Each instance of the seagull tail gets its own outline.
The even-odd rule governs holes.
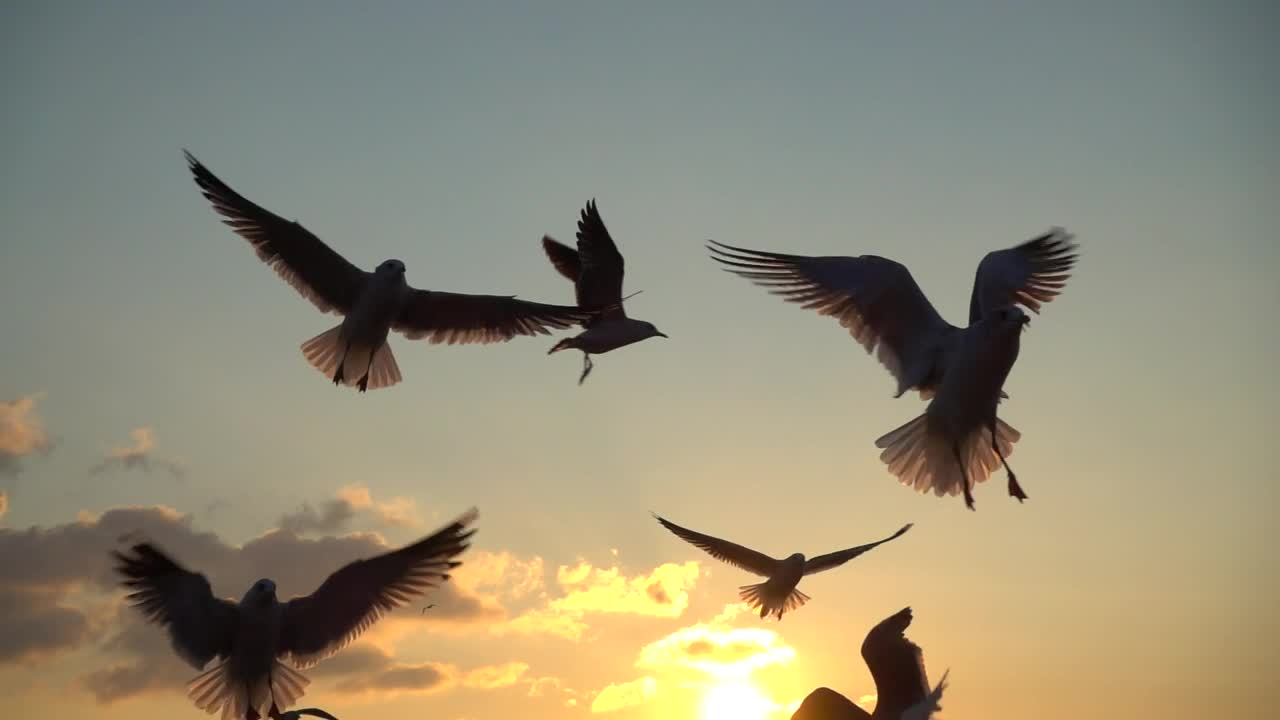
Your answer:
[[[899,482],[922,493],[932,492],[938,496],[962,494],[966,481],[972,487],[988,478],[990,474],[1001,466],[999,457],[992,447],[989,430],[982,427],[975,429],[958,444],[959,454],[964,462],[964,472],[957,461],[951,438],[939,428],[932,426],[926,412],[877,439],[875,445],[883,450],[880,457]],[[1020,438],[1020,433],[1002,420],[997,419],[997,440],[1002,454],[1007,458],[1012,454],[1014,443]]]
[[[948,669],[943,675],[940,681],[929,694],[915,705],[904,711],[902,716],[903,720],[929,720],[933,717],[935,712],[941,711],[940,701],[947,686]]]
[[[276,707],[282,710],[292,706],[304,694],[305,688],[310,682],[308,678],[296,669],[280,661],[276,661],[273,666],[271,678],[271,694],[272,700]]]
[[[773,613],[780,620],[783,614],[797,609],[806,603],[811,597],[793,587],[787,594],[780,596],[775,594],[766,581],[758,584],[741,586],[739,594],[741,599],[753,609],[760,609],[760,618],[764,618]]]
[[[302,344],[301,349],[307,360],[317,369],[336,382],[341,382],[348,386],[357,386],[367,375],[367,389],[375,389],[393,386],[403,379],[389,344],[384,343],[375,350],[350,343],[342,334],[342,323],[312,338]]]

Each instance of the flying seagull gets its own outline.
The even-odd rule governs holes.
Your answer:
[[[875,542],[806,559],[802,553],[795,553],[784,559],[779,560],[737,544],[687,529],[654,514],[655,518],[666,528],[677,536],[720,560],[752,573],[769,578],[764,583],[740,586],[740,596],[752,609],[759,608],[762,619],[773,612],[780,621],[783,614],[803,606],[810,598],[797,587],[802,577],[835,568],[862,554],[907,532],[914,525],[909,523],[890,536]]]
[[[576,336],[562,339],[551,348],[548,354],[567,349],[576,349],[583,352],[584,364],[579,380],[580,386],[594,367],[590,354],[601,354],[655,336],[666,338],[653,324],[627,317],[622,305],[622,292],[624,261],[602,220],[593,198],[582,211],[578,224],[576,251],[548,236],[542,237],[543,248],[555,269],[575,284],[576,298],[579,308],[600,313],[584,323],[585,330]]]
[[[929,686],[921,649],[903,634],[912,621],[912,609],[908,607],[878,623],[867,635],[862,645],[861,652],[876,685],[877,704],[873,713],[869,714],[840,694],[825,687],[818,688],[806,697],[791,720],[926,720],[941,709],[939,704],[947,683],[947,671],[932,691]]]
[[[329,576],[311,595],[278,602],[275,585],[269,578],[256,581],[239,602],[214,597],[205,575],[185,569],[151,543],[136,543],[128,554],[112,551],[124,584],[133,591],[126,598],[151,621],[167,629],[175,652],[201,672],[188,685],[188,697],[201,709],[211,714],[221,710],[223,720],[260,717],[265,706],[273,719],[302,696],[309,681],[300,671],[334,654],[388,612],[448,580],[450,571],[462,563],[455,558],[468,547],[477,511],[473,508],[449,525],[411,545],[371,558],[354,561]],[[220,662],[205,671],[204,667],[216,657]]]
[[[231,189],[188,152],[184,152],[196,183],[226,224],[251,244],[259,257],[322,312],[345,316],[341,324],[301,344],[306,359],[336,384],[355,385],[361,391],[396,385],[402,378],[386,337],[392,328],[410,339],[425,339],[434,344],[502,343],[520,335],[549,334],[548,328],[566,329],[591,317],[579,308],[518,300],[514,296],[478,295],[415,289],[406,283],[404,262],[394,259],[385,260],[371,274],[355,266],[297,222],[289,222],[248,200]]]
[[[1060,294],[1078,257],[1074,237],[1059,227],[1016,247],[988,253],[979,264],[972,292],[968,327],[958,329],[941,318],[904,265],[882,257],[804,256],[744,249],[710,241],[709,250],[726,269],[802,306],[836,318],[869,353],[873,352],[898,382],[896,398],[913,389],[930,402],[923,414],[876,440],[883,461],[902,484],[941,496],[962,493],[967,507],[974,509],[971,488],[1002,464],[1008,475],[1008,493],[1021,502],[1027,498],[1006,461],[1021,433],[997,417],[997,404],[1004,395],[1002,387],[1018,355],[1021,331],[1031,321],[1019,304],[1038,314],[1042,305]]]

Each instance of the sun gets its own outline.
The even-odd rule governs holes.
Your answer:
[[[767,720],[776,706],[754,686],[742,680],[731,680],[723,682],[709,689],[704,696],[700,707],[699,720]]]

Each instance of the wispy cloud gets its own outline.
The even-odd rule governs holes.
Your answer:
[[[7,491],[3,490],[0,490],[0,519],[3,519],[7,513],[9,508],[9,500]]]
[[[551,600],[543,607],[523,613],[494,631],[555,635],[575,641],[581,639],[589,627],[584,619],[589,614],[632,614],[656,617],[679,617],[688,606],[688,593],[693,587],[699,575],[699,565],[695,560],[680,564],[663,564],[646,574],[629,577],[616,566],[605,569],[595,568],[585,561],[573,566],[559,566],[555,581],[566,594]]]
[[[23,459],[33,454],[49,452],[52,443],[36,410],[36,405],[44,396],[42,392],[17,398],[11,401],[0,401],[0,475],[15,476],[23,470]]]
[[[657,683],[654,678],[645,676],[629,682],[608,685],[599,692],[593,700],[590,708],[592,713],[607,713],[642,704],[651,699],[657,693]]]
[[[166,470],[174,477],[180,479],[185,475],[185,463],[178,459],[159,456],[156,452],[156,440],[154,430],[146,426],[136,428],[130,431],[131,445],[115,447],[108,450],[104,458],[90,469],[90,474],[96,475],[115,470],[138,470],[149,472],[156,468]]]
[[[317,678],[336,678],[332,688],[336,692],[364,702],[378,701],[401,695],[429,695],[460,687],[478,690],[491,690],[510,687],[521,683],[529,668],[527,663],[515,661],[463,670],[453,663],[437,662],[407,663],[398,661],[391,652],[371,645],[363,644],[348,649],[317,667],[315,671]]]
[[[346,529],[359,513],[368,514],[379,527],[414,527],[422,525],[416,514],[415,504],[410,498],[396,497],[387,502],[375,502],[368,487],[360,485],[349,485],[340,489],[335,497],[320,504],[318,508],[310,503],[304,503],[295,511],[281,516],[278,522],[280,529],[298,534],[329,534]]]

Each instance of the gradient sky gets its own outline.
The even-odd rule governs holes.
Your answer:
[[[474,504],[481,508],[475,566],[529,569],[527,588],[509,572],[463,589],[502,607],[504,620],[412,625],[413,607],[382,646],[397,662],[450,664],[455,684],[430,693],[344,693],[340,672],[319,676],[304,700],[349,718],[582,718],[603,694],[644,701],[598,717],[699,719],[698,702],[719,676],[644,657],[641,649],[690,627],[767,629],[742,641],[763,660],[748,681],[782,707],[822,684],[855,698],[875,691],[856,648],[874,622],[909,604],[932,678],[951,668],[946,720],[1261,717],[1280,702],[1280,574],[1271,552],[1280,498],[1276,465],[1280,193],[1279,13],[1271,2],[1094,2],[544,3],[5,3],[0,10],[0,218],[0,402],[29,443],[0,448],[0,542],[84,525],[111,508],[167,506],[232,547],[264,535],[305,502],[318,509],[342,490],[355,517],[332,534],[372,530],[404,543]],[[1076,232],[1083,254],[1071,283],[1026,334],[1001,415],[1024,434],[1011,461],[1031,499],[1021,507],[1005,495],[1003,473],[976,490],[978,512],[897,486],[872,441],[922,410],[834,321],[800,310],[716,269],[701,245],[707,239],[792,253],[881,254],[906,263],[945,318],[960,323],[981,254],[1028,239],[1054,224]],[[222,226],[190,180],[179,150],[187,148],[240,193],[310,229],[364,268],[396,256],[416,286],[570,303],[572,290],[541,255],[542,233],[571,241],[578,209],[593,196],[627,260],[629,311],[670,334],[599,358],[594,376],[578,388],[579,355],[545,356],[551,337],[448,349],[392,337],[404,384],[364,395],[331,386],[303,360],[297,345],[333,324],[256,260],[246,243]],[[92,620],[83,636],[46,652],[0,653],[0,716],[198,717],[178,691],[189,670],[169,658],[179,682],[99,705],[84,679],[118,658],[119,600],[84,582],[57,601]],[[814,601],[779,624],[720,615],[746,578],[662,531],[647,511],[778,554],[822,552],[878,538],[913,520],[912,533],[802,587]],[[581,622],[582,635],[494,630],[523,618]],[[654,609],[627,594],[655,582],[688,601]],[[73,549],[105,567],[106,544]],[[218,593],[239,596],[245,588],[212,578]]]

